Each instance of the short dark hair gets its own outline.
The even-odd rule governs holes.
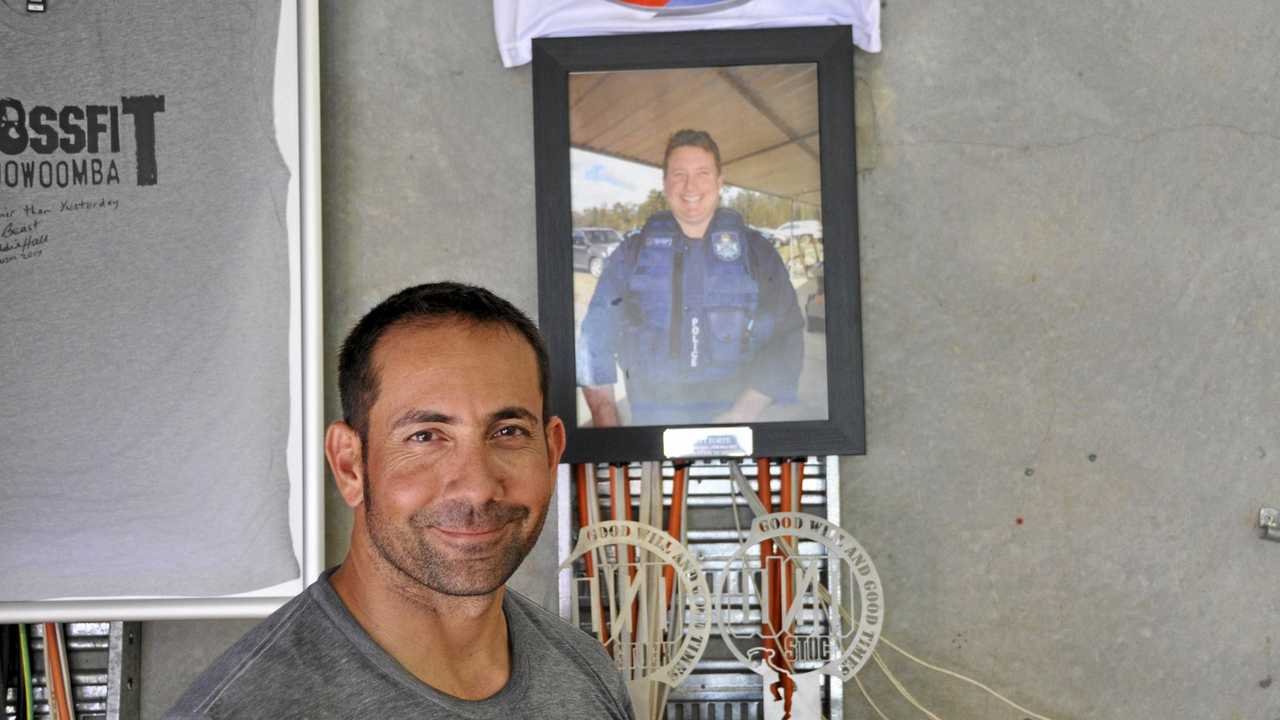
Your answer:
[[[664,178],[666,175],[669,158],[673,151],[679,148],[688,146],[700,148],[710,153],[714,158],[717,174],[721,174],[721,156],[718,146],[710,134],[702,130],[682,129],[675,132],[669,137],[664,155],[662,168]]]
[[[549,420],[549,359],[545,343],[535,324],[515,306],[486,289],[455,282],[436,282],[409,287],[385,299],[359,320],[344,342],[339,356],[338,383],[344,421],[358,432],[363,442],[367,443],[369,411],[376,400],[379,389],[379,379],[372,363],[373,351],[379,339],[392,327],[415,322],[459,321],[504,326],[519,332],[534,350],[537,360],[544,423]]]

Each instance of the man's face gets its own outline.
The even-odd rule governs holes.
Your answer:
[[[699,236],[704,229],[719,205],[719,195],[722,185],[721,177],[717,170],[714,157],[709,151],[693,146],[680,146],[670,153],[664,178],[664,193],[675,217],[685,231],[696,230]]]
[[[503,326],[444,320],[432,325],[403,325],[390,328],[377,343],[371,360],[380,383],[376,400],[370,409],[366,461],[366,494],[361,511],[373,550],[402,574],[435,591],[449,595],[481,595],[493,592],[507,580],[536,542],[544,521],[553,485],[554,469],[563,446],[563,431],[558,417],[544,427],[536,355],[522,335]]]

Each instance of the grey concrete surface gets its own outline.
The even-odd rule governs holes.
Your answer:
[[[886,9],[884,54],[856,63],[870,100],[873,167],[859,175],[869,454],[844,461],[846,524],[876,558],[887,590],[887,637],[917,654],[980,679],[1053,718],[1279,718],[1280,547],[1260,541],[1252,527],[1259,507],[1280,495],[1280,324],[1276,309],[1280,271],[1280,87],[1276,78],[1280,8],[1268,2],[1229,2],[1208,13],[1196,3],[1112,3],[1089,6],[1037,3],[891,3]],[[1022,718],[975,690],[882,652],[921,700],[947,717]],[[871,694],[895,717],[914,716],[875,671],[866,673]]]
[[[1260,505],[1280,503],[1280,85],[1280,9],[1270,0],[1077,3],[920,0],[884,6],[884,53],[856,60],[868,455],[844,460],[845,525],[871,553],[886,585],[886,637],[923,658],[969,674],[1053,720],[1280,720],[1280,544],[1260,541],[1253,527]],[[408,283],[452,277],[489,285],[532,313],[537,309],[529,68],[503,70],[494,45],[490,3],[388,1],[322,4],[326,350],[331,358],[347,328],[376,300]],[[149,623],[144,629],[143,717],[155,717],[205,663],[243,631],[247,623]],[[926,706],[944,718],[1022,719],[971,686],[922,669],[882,646],[883,659]],[[544,543],[519,574],[515,585],[550,605],[555,548]],[[893,719],[923,717],[896,697],[878,669],[861,673],[873,698]],[[337,563],[345,550],[350,515],[333,494],[329,497],[327,557]],[[851,683],[846,718],[875,717]],[[330,368],[328,417],[338,415]]]

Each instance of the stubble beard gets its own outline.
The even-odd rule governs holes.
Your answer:
[[[419,510],[410,517],[407,523],[399,524],[370,505],[365,505],[366,523],[369,536],[376,552],[401,574],[424,587],[441,594],[460,597],[489,595],[504,585],[535,545],[546,519],[547,507],[536,512],[526,507],[509,503],[491,502],[478,509],[460,501],[448,501],[435,506]],[[460,528],[487,527],[500,522],[513,536],[498,547],[485,543],[476,543],[473,558],[469,548],[457,549],[438,547],[429,540],[430,527]]]

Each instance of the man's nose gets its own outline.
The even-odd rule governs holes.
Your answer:
[[[445,489],[449,497],[468,500],[474,507],[478,507],[490,501],[503,499],[505,492],[505,477],[491,450],[485,442],[461,442]]]

